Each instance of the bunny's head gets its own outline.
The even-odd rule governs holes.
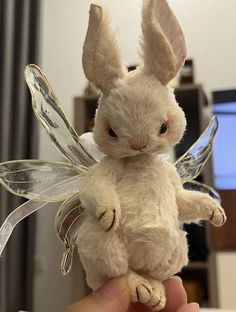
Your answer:
[[[170,148],[181,140],[186,126],[186,121],[182,109],[178,106],[172,89],[167,85],[170,80],[174,78],[184,62],[186,55],[184,36],[176,19],[165,0],[144,0],[143,9],[142,30],[143,34],[142,45],[143,65],[135,71],[128,73],[122,62],[115,38],[111,28],[109,18],[105,9],[97,5],[91,5],[89,25],[83,51],[83,64],[85,75],[102,93],[95,119],[94,138],[101,151],[107,155],[119,158],[128,157],[143,153],[152,153],[159,154],[167,152]]]

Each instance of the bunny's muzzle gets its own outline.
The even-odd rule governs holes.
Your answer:
[[[137,135],[133,137],[129,140],[130,147],[134,150],[140,150],[140,151],[144,149],[147,145],[147,137],[143,135],[139,134],[140,135]]]

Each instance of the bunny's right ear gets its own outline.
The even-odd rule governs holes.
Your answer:
[[[154,75],[165,85],[172,79],[175,77],[179,69],[183,66],[186,56],[186,47],[183,33],[177,20],[170,8],[166,0],[144,0],[143,7],[143,14],[142,27],[143,35],[142,48],[144,64],[144,69],[146,72]]]
[[[122,64],[120,54],[114,34],[111,28],[109,17],[107,11],[101,6],[92,4],[90,7],[90,13],[89,24],[85,41],[83,49],[83,66],[84,72],[88,80],[92,83],[104,93],[108,91],[112,86],[113,82],[117,79],[124,77],[125,73],[125,68]]]

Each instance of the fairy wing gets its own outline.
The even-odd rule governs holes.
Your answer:
[[[84,210],[81,204],[80,199],[80,194],[78,193],[67,199],[60,207],[56,216],[55,221],[56,231],[58,236],[65,248],[61,264],[61,268],[63,275],[66,275],[70,270],[72,266],[73,254],[77,238],[77,232],[80,225],[83,219]],[[87,132],[80,136],[80,140],[86,148],[89,153],[97,160],[95,161],[100,161],[105,155],[98,149],[97,145],[94,140],[92,132]]]
[[[46,130],[52,141],[59,150],[72,164],[76,166],[80,164],[87,166],[90,166],[97,162],[94,158],[87,150],[82,143],[72,126],[67,119],[55,94],[41,69],[35,65],[28,65],[25,70],[25,79],[31,92],[33,109],[36,116]]]
[[[101,160],[105,155],[99,150],[97,145],[95,141],[94,140],[93,133],[91,132],[86,132],[79,137],[83,145],[90,154],[93,155],[93,156],[97,162],[100,162]]]
[[[0,229],[0,256],[12,232],[17,224],[23,219],[29,215],[45,206],[50,202],[61,202],[79,192],[84,175],[87,170],[87,168],[80,166],[75,167],[66,163],[41,161],[35,160],[23,160],[19,161],[13,161],[2,163],[0,165],[0,183],[9,191],[18,196],[24,197],[30,200],[17,207],[7,218],[6,218]]]
[[[213,117],[210,123],[206,129],[196,142],[190,148],[187,152],[176,161],[175,165],[178,173],[181,179],[182,183],[184,183],[192,180],[198,176],[207,160],[208,160],[210,156],[212,151],[213,141],[217,132],[218,128],[218,121],[216,117]]]
[[[87,170],[85,167],[81,166],[74,167],[68,163],[42,161],[38,160],[22,160],[18,161],[13,161],[5,162],[0,164],[0,183],[9,191],[16,195],[29,199],[41,201],[52,202],[62,201],[79,191],[84,175]],[[53,192],[50,190],[53,186]]]
[[[18,223],[26,217],[47,205],[49,203],[42,201],[35,201],[29,200],[21,205],[11,212],[5,220],[0,228],[0,257],[14,229]]]
[[[81,218],[83,214],[84,210],[82,206],[80,201],[80,197],[79,192],[70,198],[63,202],[59,209],[55,219],[55,225],[57,234],[59,238],[65,247],[65,251],[63,255],[61,266],[62,272],[65,276],[70,270],[72,265],[74,248],[76,244],[77,234],[78,229],[83,218]]]
[[[46,78],[38,67],[34,65],[28,65],[25,71],[25,78],[31,92],[33,108],[36,116],[44,127],[55,145],[61,152],[73,165],[56,162],[47,162],[30,160],[6,162],[0,164],[0,183],[9,191],[18,196],[26,197],[29,200],[14,210],[5,220],[0,229],[0,256],[15,226],[25,217],[43,207],[49,202],[56,201],[62,201],[78,192],[83,179],[83,174],[87,171],[87,167],[97,162],[84,146],[75,131],[66,118],[56,97]]]

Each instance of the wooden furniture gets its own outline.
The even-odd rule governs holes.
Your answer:
[[[219,191],[221,198],[222,202],[222,206],[223,206],[226,212],[227,217],[227,221],[223,227],[219,228],[212,228],[211,231],[212,243],[215,250],[225,251],[228,250],[235,250],[236,248],[236,190],[221,190],[223,191]]]
[[[96,95],[90,95],[88,96],[75,98],[75,107],[74,111],[75,111],[74,127],[77,133],[80,135],[85,132],[87,132],[92,131],[96,109],[97,108],[98,96]]]

